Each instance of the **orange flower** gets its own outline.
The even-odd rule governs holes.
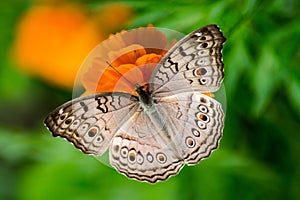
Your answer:
[[[136,95],[136,83],[143,85],[147,88],[151,76],[156,66],[167,52],[176,42],[175,40],[168,46],[166,37],[163,33],[158,31],[151,25],[146,28],[141,28],[132,30],[128,32],[124,31],[115,35],[111,35],[108,39],[104,41],[92,51],[83,64],[81,70],[83,71],[79,74],[79,78],[85,89],[83,96],[103,92],[115,92],[117,91],[131,93]],[[214,97],[213,93],[207,92],[203,93],[204,94],[211,97]]]
[[[150,25],[146,28],[135,29],[129,32],[123,31],[115,35],[110,36],[110,38],[104,41],[97,47],[94,50],[83,64],[84,74],[82,77],[82,83],[86,90],[84,95],[102,92],[120,91],[134,93],[136,88],[134,84],[138,83],[142,85],[147,85],[148,82],[153,71],[157,64],[168,50],[170,47],[168,46],[166,36]]]
[[[105,27],[107,24],[99,24],[95,19],[86,15],[86,11],[80,7],[75,5],[63,5],[59,4],[59,6],[52,5],[36,6],[29,9],[18,24],[15,40],[13,47],[13,57],[22,70],[39,77],[49,82],[68,89],[72,89],[75,78],[80,65],[88,53],[101,41],[105,38],[108,30],[103,31],[98,27]],[[130,12],[127,7],[121,7],[119,12]],[[128,20],[128,18],[121,20],[122,22]],[[105,23],[109,24],[112,23],[108,21]],[[105,8],[109,9],[109,5]]]

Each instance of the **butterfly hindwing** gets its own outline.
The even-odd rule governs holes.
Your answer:
[[[168,179],[170,176],[178,174],[181,169],[184,165],[184,161],[179,158],[174,153],[173,149],[166,146],[162,147],[157,145],[145,142],[138,138],[134,138],[130,137],[125,133],[119,133],[113,138],[112,145],[110,151],[110,161],[111,165],[115,167],[119,172],[131,178],[141,181],[146,181],[150,183],[154,183],[158,181],[162,181]]]
[[[153,119],[153,116],[147,114],[141,110],[141,111],[135,113],[125,126],[120,130],[118,132],[112,140],[109,155],[111,165],[115,167],[119,172],[131,178],[141,181],[146,181],[150,183],[156,183],[154,182],[165,180],[171,176],[177,174],[184,165],[183,159],[176,153],[176,150],[172,144],[172,138],[168,138],[168,134],[164,128],[165,124],[160,124],[157,119]]]
[[[154,99],[158,102],[154,105],[156,112],[148,114],[142,110],[138,110],[125,125],[122,129],[118,131],[112,141],[110,149],[110,162],[119,172],[124,174],[128,177],[147,182],[154,183],[161,180],[165,180],[171,176],[178,174],[185,164],[191,165],[199,163],[201,159],[208,157],[214,149],[216,149],[222,134],[224,119],[224,115],[220,103],[208,96],[197,92],[183,93],[176,95]]]
[[[172,136],[172,140],[176,148],[180,158],[184,160],[184,163],[190,165],[199,163],[201,159],[208,157],[214,149],[216,149],[222,134],[224,123],[224,114],[220,103],[208,96],[197,92],[190,92],[186,93],[181,93],[176,95],[160,98],[159,102],[160,106],[159,114],[165,120],[168,125],[170,134]]]

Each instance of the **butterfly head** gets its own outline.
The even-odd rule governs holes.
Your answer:
[[[136,84],[136,91],[138,95],[139,100],[141,103],[143,107],[147,109],[151,107],[153,103],[153,100],[151,95],[147,89],[146,86],[142,85]]]

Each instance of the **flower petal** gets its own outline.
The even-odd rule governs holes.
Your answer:
[[[95,48],[83,65],[85,73],[82,77],[82,83],[88,92],[86,93],[116,91],[116,85],[121,77],[120,74],[123,74],[132,84],[128,83],[128,81],[118,88],[132,92],[136,83],[143,84],[148,83],[150,77],[156,65],[163,56],[159,54],[165,54],[168,48],[166,36],[162,33],[158,31],[153,27],[148,27],[146,28],[140,28],[129,31],[122,31],[110,37]],[[139,69],[134,69],[137,65]],[[116,72],[117,69],[120,72]]]

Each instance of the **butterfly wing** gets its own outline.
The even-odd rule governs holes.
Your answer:
[[[110,163],[120,172],[131,178],[152,183],[165,180],[174,175],[178,174],[185,164],[191,165],[199,163],[200,160],[209,156],[212,151],[218,147],[218,143],[221,137],[224,123],[224,115],[220,103],[213,99],[203,94],[194,92],[195,93],[183,93],[171,96],[159,98],[154,105],[156,112],[148,113],[141,110],[136,112],[126,124],[122,128],[122,130],[118,131],[112,141],[109,154],[110,158]]]
[[[224,114],[221,107],[221,104],[215,100],[203,94],[196,92],[191,93],[189,92],[162,98],[158,100],[158,104],[160,105],[159,114],[165,120],[168,125],[168,129],[179,155],[186,164],[191,165],[199,163],[201,159],[208,157],[214,149],[216,149],[222,134],[224,123]]]
[[[137,104],[138,98],[129,94],[118,92],[112,93],[104,93],[77,98],[62,105],[49,114],[44,123],[48,129],[52,132],[53,136],[59,136],[64,138],[73,143],[73,145],[87,154],[101,155],[106,151],[111,141],[111,139],[123,123],[128,119],[128,115],[135,112],[138,108]]]
[[[176,93],[194,90],[194,91],[207,92],[214,92],[219,88],[224,76],[223,70],[224,70],[221,50],[226,39],[221,32],[217,25],[208,25],[191,33],[182,39],[173,46],[159,63],[151,77],[149,85],[149,91],[154,95],[158,96],[162,95],[165,96]]]
[[[119,172],[131,178],[141,181],[146,181],[150,183],[154,183],[158,181],[165,180],[169,177],[178,173],[184,165],[183,159],[176,153],[176,149],[172,144],[172,140],[168,137],[165,127],[164,129],[165,124],[161,124],[157,119],[155,115],[149,115],[141,110],[140,112],[136,112],[124,127],[122,131],[121,129],[115,136],[112,141],[109,154],[111,165],[115,167]]]

